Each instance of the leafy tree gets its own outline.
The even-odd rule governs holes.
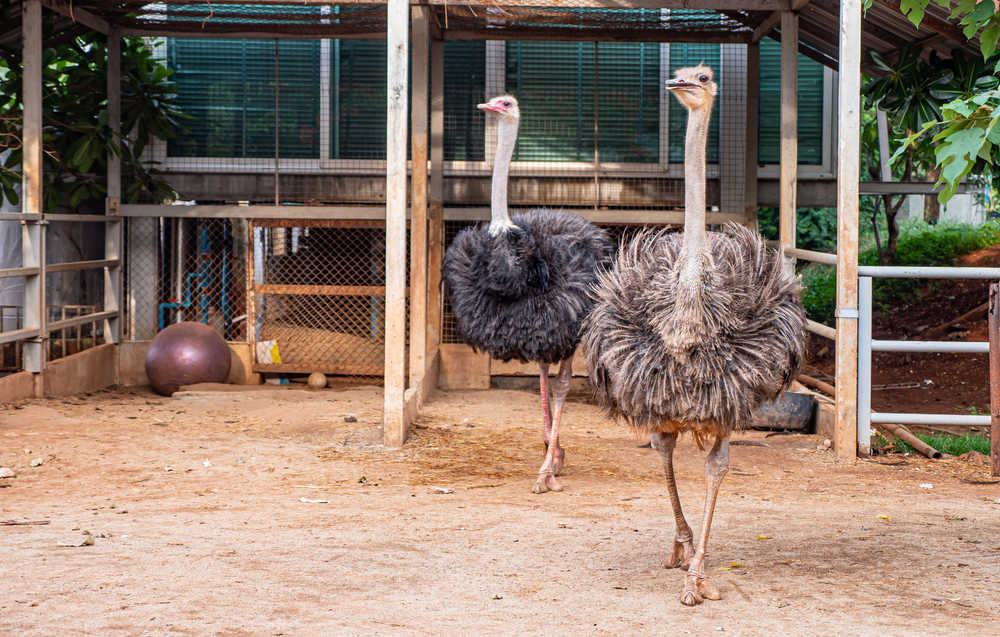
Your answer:
[[[979,38],[985,73],[971,73],[965,76],[966,84],[960,86],[940,108],[940,117],[924,122],[909,133],[892,158],[895,161],[919,143],[926,143],[927,136],[933,133],[930,142],[934,147],[934,162],[939,170],[937,184],[945,186],[939,195],[939,201],[946,202],[954,195],[959,184],[970,174],[984,174],[1000,161],[1000,92],[996,75],[1000,73],[1000,56],[995,56],[1000,35],[1000,0],[960,0],[954,4],[949,0],[902,0],[899,7],[915,26],[919,26],[931,1],[940,6],[951,9],[950,17],[958,22],[967,38]],[[865,0],[864,7],[870,6],[872,0]]]
[[[166,139],[176,135],[182,115],[176,105],[174,88],[169,79],[171,71],[156,61],[150,48],[141,38],[123,38],[121,66],[122,139],[115,139],[108,124],[106,92],[106,37],[92,32],[55,34],[48,20],[45,24],[46,47],[43,52],[43,151],[44,209],[70,211],[93,210],[106,194],[106,164],[108,151],[122,157],[123,199],[131,203],[145,198],[157,201],[174,196],[173,190],[158,174],[154,165],[141,159],[142,153],[154,137]],[[0,166],[0,189],[8,200],[16,203],[19,198],[13,186],[21,182],[22,134],[22,71],[19,59],[8,52],[0,60],[0,141],[9,154]]]

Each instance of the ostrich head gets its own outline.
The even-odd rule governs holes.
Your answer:
[[[498,114],[501,119],[513,123],[517,123],[520,118],[520,114],[517,100],[513,97],[509,95],[503,95],[493,98],[485,103],[478,104],[477,108],[481,110],[494,112]]]
[[[675,73],[675,78],[667,81],[664,85],[666,89],[673,92],[675,96],[688,110],[699,110],[710,106],[717,92],[717,86],[713,79],[713,71],[709,67],[702,65],[678,69]]]

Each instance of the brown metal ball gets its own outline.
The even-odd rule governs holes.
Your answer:
[[[183,322],[166,327],[155,336],[146,354],[145,369],[151,385],[157,393],[168,396],[177,391],[181,386],[207,382],[224,383],[228,378],[231,362],[231,355],[228,345],[216,331],[204,324],[195,322]]]

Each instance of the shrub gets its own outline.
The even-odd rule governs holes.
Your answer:
[[[899,243],[894,265],[941,266],[953,264],[959,257],[979,249],[1000,243],[1000,223],[992,221],[977,227],[964,224],[940,224],[931,226],[922,222],[913,222],[902,225]],[[804,267],[802,271],[803,284],[806,288],[801,298],[809,319],[832,326],[836,300],[836,288],[835,267],[813,264]],[[877,308],[884,310],[927,283],[922,279],[876,279],[873,288],[873,302]],[[863,265],[876,265],[878,260],[876,249],[869,249],[859,254],[859,263]]]

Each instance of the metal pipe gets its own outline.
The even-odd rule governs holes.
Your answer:
[[[871,412],[871,423],[878,424],[931,425],[954,425],[977,426],[988,426],[992,422],[989,415],[932,414],[894,413]]]
[[[989,353],[989,343],[985,341],[964,342],[960,341],[910,341],[888,340],[872,340],[871,345],[872,351],[923,353]]]
[[[1000,279],[1000,268],[960,267],[929,267],[907,266],[858,266],[859,276],[867,276],[879,278],[910,278],[933,279]]]
[[[859,281],[858,366],[857,439],[858,453],[863,456],[870,455],[871,427],[872,341],[872,278],[861,276]]]

